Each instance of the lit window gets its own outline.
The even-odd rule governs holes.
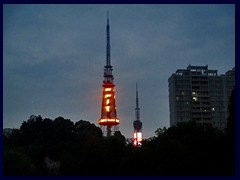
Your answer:
[[[105,106],[106,111],[109,112],[110,110],[110,106]]]
[[[110,102],[110,100],[108,98],[106,101],[107,106]]]
[[[115,122],[119,123],[119,120],[117,119],[101,119],[100,122]]]
[[[106,93],[105,98],[111,97],[111,94],[107,94]]]
[[[142,140],[142,134],[143,133],[139,132],[137,134],[137,140],[140,141]]]
[[[105,91],[111,91],[113,89],[111,88],[105,88]]]
[[[193,100],[196,101],[199,99],[197,97],[193,97]]]
[[[134,133],[134,139],[138,138],[137,137],[137,133]]]

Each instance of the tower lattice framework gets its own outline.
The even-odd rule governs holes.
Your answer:
[[[98,124],[100,125],[103,132],[105,134],[110,137],[114,132],[118,130],[118,126],[120,122],[117,116],[116,102],[115,95],[115,86],[114,81],[113,83],[114,78],[112,73],[113,69],[111,65],[110,52],[110,30],[109,19],[109,15],[107,15],[106,38],[107,36],[106,51],[106,64],[104,67],[104,78],[102,86],[103,88],[102,102],[101,111],[101,116],[99,120],[98,119]]]

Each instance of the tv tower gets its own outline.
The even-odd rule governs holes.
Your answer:
[[[102,103],[101,112],[101,117],[98,121],[99,126],[100,125],[102,130],[105,135],[105,132],[107,136],[111,136],[113,131],[114,132],[118,130],[118,125],[120,122],[118,118],[117,117],[117,113],[115,97],[115,93],[114,88],[115,86],[113,82],[114,78],[112,73],[113,69],[111,65],[110,54],[110,32],[109,17],[109,13],[107,13],[107,19],[106,34],[107,38],[106,49],[106,64],[104,67],[104,80],[102,85],[103,89]]]
[[[140,120],[140,111],[138,97],[138,87],[136,82],[136,101],[135,116],[136,120],[133,122],[134,130],[134,140],[133,142],[134,146],[141,146],[142,142],[142,122]]]

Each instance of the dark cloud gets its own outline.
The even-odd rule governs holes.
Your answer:
[[[85,4],[71,5],[4,5],[3,24],[3,91],[3,127],[19,127],[22,121],[28,119],[31,114],[41,115],[45,117],[54,118],[61,116],[76,121],[83,119],[89,120],[96,124],[100,115],[101,97],[102,93],[103,67],[105,63],[106,41],[106,12],[110,10],[111,40],[111,55],[116,87],[116,95],[118,115],[121,121],[120,129],[126,137],[131,137],[133,129],[132,123],[135,118],[135,83],[138,82],[141,113],[141,119],[143,123],[143,132],[146,138],[153,136],[155,131],[158,127],[169,126],[168,79],[178,68],[186,68],[189,64],[196,65],[208,65],[210,69],[217,69],[220,73],[224,73],[235,65],[235,14],[234,5],[186,5],[182,4],[176,5],[161,4],[157,5],[123,5],[108,4],[98,5]]]

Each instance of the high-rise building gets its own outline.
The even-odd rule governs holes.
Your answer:
[[[168,79],[169,85],[169,97],[170,119],[170,126],[177,125],[178,122],[187,122],[191,120],[195,121],[198,125],[205,126],[211,126],[223,130],[226,126],[228,115],[228,105],[229,99],[231,92],[235,85],[235,68],[226,72],[226,73],[218,76],[217,70],[209,70],[207,65],[205,66],[193,66],[189,65],[186,69],[179,69]]]
[[[106,52],[106,64],[104,67],[104,80],[102,85],[103,89],[102,101],[101,112],[101,116],[99,120],[98,119],[98,123],[101,127],[104,134],[106,133],[107,136],[111,136],[113,132],[117,131],[118,130],[118,126],[120,122],[118,118],[117,117],[117,113],[115,97],[115,92],[114,88],[115,86],[114,81],[113,83],[114,78],[112,73],[113,69],[111,65],[110,54],[110,34],[109,15],[107,18],[106,35],[107,35]]]

